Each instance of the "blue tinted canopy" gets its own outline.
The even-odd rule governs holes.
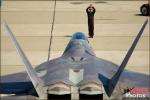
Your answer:
[[[75,39],[80,39],[88,41],[87,37],[83,34],[85,33],[79,32],[78,32],[74,33],[74,35],[72,36],[72,40]]]

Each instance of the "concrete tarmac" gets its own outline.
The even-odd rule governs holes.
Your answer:
[[[147,1],[86,1],[57,1],[56,10],[56,14],[54,27],[52,44],[51,59],[61,56],[64,50],[67,45],[72,34],[79,31],[84,32],[88,36],[87,22],[87,18],[85,10],[87,6],[92,2],[96,9],[95,22],[95,35],[93,39],[88,39],[91,45],[95,51],[97,57],[109,60],[119,65],[125,56],[127,51],[131,45],[135,37],[143,23],[143,21],[149,17],[141,16],[139,9],[142,4],[147,3]],[[15,1],[9,0],[11,1],[3,1],[2,10],[1,14],[2,18],[0,19],[5,19],[14,33],[21,46],[34,67],[43,62],[47,60],[51,26],[54,6],[54,1]],[[1,32],[1,75],[11,74],[16,72],[25,71],[25,68],[21,60],[13,46],[3,27],[1,22],[2,29]],[[132,56],[128,64],[126,69],[142,73],[149,74],[149,25],[145,28],[143,35],[138,44],[135,51]]]

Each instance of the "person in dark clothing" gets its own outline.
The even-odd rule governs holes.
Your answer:
[[[88,26],[89,34],[89,38],[93,38],[94,34],[94,15],[96,11],[92,4],[90,4],[88,8],[86,10],[88,18]]]

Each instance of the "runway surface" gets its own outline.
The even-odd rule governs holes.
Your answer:
[[[95,35],[93,39],[89,39],[91,45],[95,51],[96,55],[101,58],[109,60],[119,65],[123,59],[134,38],[142,25],[145,19],[149,17],[141,16],[139,9],[142,4],[147,3],[147,1],[92,1],[93,5],[94,5],[96,9],[95,22]],[[3,1],[1,16],[2,15],[1,19],[5,19],[9,25],[16,36],[19,42],[30,61],[35,66],[47,60],[49,40],[50,38],[50,34],[53,12],[54,5],[54,1],[15,1],[9,0],[11,1]],[[61,56],[72,34],[79,31],[84,32],[88,37],[87,30],[87,18],[85,10],[87,6],[91,3],[91,1],[57,1],[56,10],[56,14],[54,28],[52,44],[51,59]],[[11,74],[16,72],[25,71],[25,68],[21,60],[13,46],[9,38],[4,30],[2,25],[1,36],[1,75]],[[132,56],[128,64],[126,69],[142,73],[149,74],[149,25],[147,25],[143,35],[137,46],[135,51]]]

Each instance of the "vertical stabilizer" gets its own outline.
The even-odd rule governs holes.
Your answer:
[[[4,22],[4,26],[9,36],[12,41],[12,42],[20,56],[25,65],[27,73],[28,73],[28,75],[30,78],[34,86],[34,87],[36,90],[39,96],[40,96],[41,92],[40,88],[41,89],[43,87],[44,83],[37,75],[35,70],[33,68],[31,64],[27,58],[25,54],[19,44],[12,32],[6,22]]]
[[[117,71],[114,76],[110,79],[109,79],[106,77],[100,74],[98,75],[100,76],[98,76],[101,81],[102,81],[105,91],[109,97],[110,97],[114,89],[115,88],[118,81],[122,73],[125,68],[125,67],[127,64],[136,46],[145,28],[148,22],[148,20],[146,20],[143,25],[141,29],[137,35],[133,43],[132,44],[132,45],[128,51],[125,57]]]

